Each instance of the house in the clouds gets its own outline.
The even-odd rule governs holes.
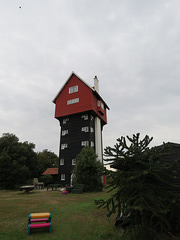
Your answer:
[[[53,101],[55,104],[55,118],[59,120],[61,129],[60,134],[60,141],[59,164],[59,175],[60,181],[62,185],[70,184],[73,176],[72,171],[73,168],[76,163],[76,157],[80,152],[84,146],[89,146],[94,148],[95,152],[98,156],[98,160],[102,162],[102,156],[103,152],[102,147],[102,133],[103,127],[107,122],[107,114],[106,110],[110,109],[102,98],[99,93],[99,81],[95,75],[94,82],[94,87],[91,87],[83,80],[76,74],[73,72],[62,87]]]

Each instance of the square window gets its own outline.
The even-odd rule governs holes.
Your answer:
[[[61,174],[61,180],[64,181],[65,179],[65,174]]]
[[[88,114],[84,114],[86,115],[82,115],[81,118],[85,119],[83,120],[88,120]]]
[[[64,118],[63,120],[63,124],[64,124],[68,123],[66,122],[69,121],[69,118]]]
[[[91,147],[94,147],[94,142],[91,141]]]
[[[68,144],[66,142],[65,144],[61,144],[61,150],[62,150],[68,147]]]
[[[62,136],[66,135],[67,133],[68,135],[68,130],[62,130]]]
[[[69,88],[69,94],[76,92],[78,92],[78,85],[70,87]]]
[[[76,165],[76,159],[72,159],[72,165]]]
[[[81,144],[81,146],[89,146],[89,141],[82,141]]]
[[[86,127],[82,127],[81,129],[82,130],[80,131],[89,132],[89,127],[87,125]]]
[[[64,159],[60,159],[60,165],[64,165]]]
[[[94,128],[92,126],[90,129],[91,132],[94,132]]]

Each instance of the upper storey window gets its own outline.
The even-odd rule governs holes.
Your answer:
[[[97,106],[102,108],[103,109],[104,109],[104,105],[99,99],[97,102]]]
[[[85,119],[83,120],[88,120],[88,114],[84,114],[86,115],[82,115],[81,118]]]
[[[74,104],[74,103],[78,103],[79,102],[79,98],[75,98],[77,99],[72,99],[67,101],[67,105]]]
[[[81,129],[82,130],[80,131],[89,132],[89,127],[87,125],[86,127],[82,127]]]
[[[64,148],[68,148],[68,144],[66,142],[65,144],[61,144],[61,150],[66,149]]]
[[[62,130],[62,136],[66,136],[64,135],[68,134],[68,130]]]
[[[78,92],[78,85],[70,87],[69,88],[69,94],[76,92]]]
[[[64,124],[68,123],[66,122],[69,121],[69,118],[64,118],[63,120],[63,124]]]
[[[97,103],[98,111],[103,115],[104,115],[104,111],[103,113],[104,107],[104,103],[103,105],[102,101],[98,100]]]
[[[101,107],[104,111],[104,105],[101,101]]]

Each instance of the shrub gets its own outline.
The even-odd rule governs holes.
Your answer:
[[[52,184],[53,182],[53,177],[50,175],[43,175],[45,176],[41,176],[39,179],[40,182],[44,182],[44,185],[47,186],[48,184]]]

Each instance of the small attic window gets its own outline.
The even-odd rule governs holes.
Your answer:
[[[97,102],[97,106],[98,110],[102,116],[103,114],[104,116],[104,103],[103,105],[102,101],[98,100]]]
[[[79,102],[79,98],[75,98],[77,99],[72,99],[67,101],[67,105],[72,105],[70,104],[78,103]]]
[[[104,105],[101,101],[101,107],[104,111]]]
[[[70,87],[69,88],[69,94],[76,92],[78,92],[78,85]]]

